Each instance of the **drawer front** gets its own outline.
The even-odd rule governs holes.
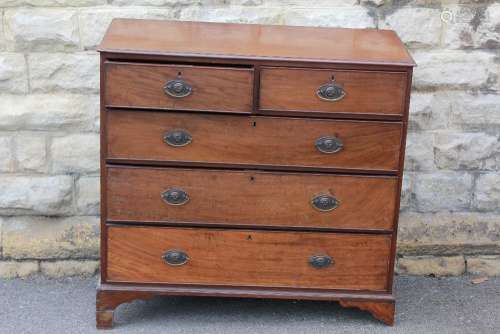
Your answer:
[[[235,68],[171,65],[119,63],[109,62],[105,65],[106,76],[105,81],[105,102],[107,106],[186,110],[192,110],[251,113],[253,104],[253,70],[245,68]]]
[[[402,126],[400,122],[365,122],[263,117],[238,116],[126,111],[107,111],[107,158],[112,159],[221,164],[302,167],[331,169],[397,171],[399,162],[401,144]],[[174,138],[169,142],[164,137],[176,134],[185,136],[177,146]],[[330,140],[330,150],[328,150],[328,140]]]
[[[397,177],[348,176],[280,173],[244,171],[192,170],[186,169],[166,168],[107,167],[107,219],[114,221],[141,221],[186,224],[239,225],[253,226],[351,229],[356,230],[391,230],[393,225],[397,191]]]
[[[336,113],[346,113],[371,115],[375,114],[382,115],[403,115],[404,109],[404,103],[407,81],[406,73],[396,72],[386,72],[339,70],[292,69],[288,68],[263,68],[261,73],[260,109],[264,110]]]
[[[387,284],[390,250],[390,236],[376,235],[297,232],[169,228],[165,227],[124,227],[110,226],[108,230],[108,243],[107,280],[113,282],[186,284],[312,288],[385,291]]]

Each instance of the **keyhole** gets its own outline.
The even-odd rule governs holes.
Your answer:
[[[335,81],[335,77],[333,74],[331,77],[331,81]]]
[[[256,127],[256,123],[255,120],[252,124],[253,127]]]
[[[181,71],[179,71],[177,75],[179,78],[182,74]]]
[[[254,176],[250,176],[250,181],[253,181],[251,182],[255,181],[255,177]]]
[[[248,240],[252,240],[252,236],[250,235],[248,235],[246,239]]]

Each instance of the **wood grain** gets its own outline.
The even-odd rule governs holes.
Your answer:
[[[340,300],[340,305],[343,307],[352,307],[357,308],[361,310],[368,311],[372,316],[390,326],[394,325],[395,302],[385,302],[367,301],[345,300]]]
[[[297,68],[262,68],[260,76],[260,109],[264,110],[289,111],[305,111],[331,113],[345,113],[403,115],[406,89],[406,72],[353,71],[330,69],[325,70]],[[343,87],[346,93],[345,98],[334,102],[321,100],[316,94],[317,89],[322,85],[330,82],[333,75],[335,79],[335,83]]]
[[[114,311],[112,310],[104,311],[100,311],[96,310],[96,329],[109,329],[113,328],[113,315]]]
[[[403,132],[399,166],[400,174],[397,187],[398,191],[397,197],[401,198],[402,193],[403,189],[403,176],[407,138],[408,122],[410,105],[411,85],[413,73],[413,69],[409,69],[408,74],[408,81],[407,90],[405,96],[405,103],[403,123]],[[397,253],[397,242],[394,242],[391,251],[390,274],[388,283],[388,287],[389,291],[393,292],[393,285],[395,265]],[[392,237],[394,241],[396,241],[398,232],[399,219],[400,205],[402,201],[398,200],[395,207],[395,214],[394,227],[392,233]]]
[[[151,64],[106,62],[105,67],[106,82],[105,93],[105,102],[107,106],[132,107],[184,110],[195,110],[221,112],[250,113],[253,107],[253,70],[249,68],[216,67],[181,65]],[[172,97],[166,94],[163,88],[168,81],[181,78],[193,87],[191,95],[180,98]]]
[[[261,226],[276,227],[296,227],[373,230],[388,231],[392,230],[396,194],[397,177],[342,176],[313,174],[300,174],[247,171],[226,171],[199,169],[195,170],[175,168],[138,168],[108,167],[107,172],[108,220],[117,221],[141,221],[186,224],[193,223],[215,225]],[[334,196],[341,203],[334,211],[322,212],[312,207],[311,200],[322,193]],[[190,201],[180,206],[167,204],[161,197],[162,192],[176,187],[188,193]]]
[[[344,121],[263,117],[236,116],[130,111],[107,111],[107,119],[108,159],[161,161],[170,162],[185,162],[271,166],[285,166],[355,169],[362,170],[396,171],[398,167],[402,128],[401,123],[380,122]],[[182,147],[174,147],[163,143],[163,136],[167,131],[181,129],[190,133],[193,139],[189,145]],[[315,146],[315,141],[325,135],[338,137],[345,145],[341,151],[331,154],[321,153]]]
[[[108,279],[113,282],[126,282],[255,286],[310,288],[319,288],[384,291],[386,285],[391,241],[389,236],[336,234],[331,233],[241,231],[231,230],[136,227],[125,227],[111,226],[108,232]],[[180,266],[172,266],[165,263],[161,256],[169,249],[183,250],[189,255],[189,262]],[[334,259],[334,265],[317,270],[308,263],[309,256],[325,253]]]
[[[112,329],[113,327],[114,310],[121,304],[131,302],[138,299],[147,300],[153,298],[155,295],[147,292],[127,290],[129,291],[121,291],[107,290],[103,289],[101,285],[99,285],[96,292],[96,329]]]
[[[244,24],[168,21],[122,19],[114,19],[98,49],[102,52],[114,52],[124,54],[159,55],[166,56],[173,55],[186,58],[243,59],[248,61],[263,60],[285,60],[289,62],[303,61],[321,63],[381,64],[396,66],[414,66],[415,64],[405,47],[394,31],[373,29],[351,29]]]

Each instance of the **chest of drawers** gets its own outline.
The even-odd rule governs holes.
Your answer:
[[[100,46],[101,63],[101,280],[97,292],[97,328],[112,327],[114,309],[122,303],[162,295],[175,295],[334,300],[346,307],[355,307],[368,311],[387,324],[393,324],[394,315],[393,275],[400,193],[413,61],[394,32],[383,31],[117,19],[113,21]]]

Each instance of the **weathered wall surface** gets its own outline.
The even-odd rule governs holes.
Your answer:
[[[98,56],[94,50],[112,17],[219,21],[360,28],[387,28],[396,30],[410,49],[419,65],[414,76],[405,180],[401,214],[398,271],[417,274],[456,275],[466,272],[500,274],[500,14],[500,1],[481,0],[197,0],[0,0],[0,277],[24,276],[40,272],[52,276],[95,273],[98,263],[99,156],[98,137]]]

